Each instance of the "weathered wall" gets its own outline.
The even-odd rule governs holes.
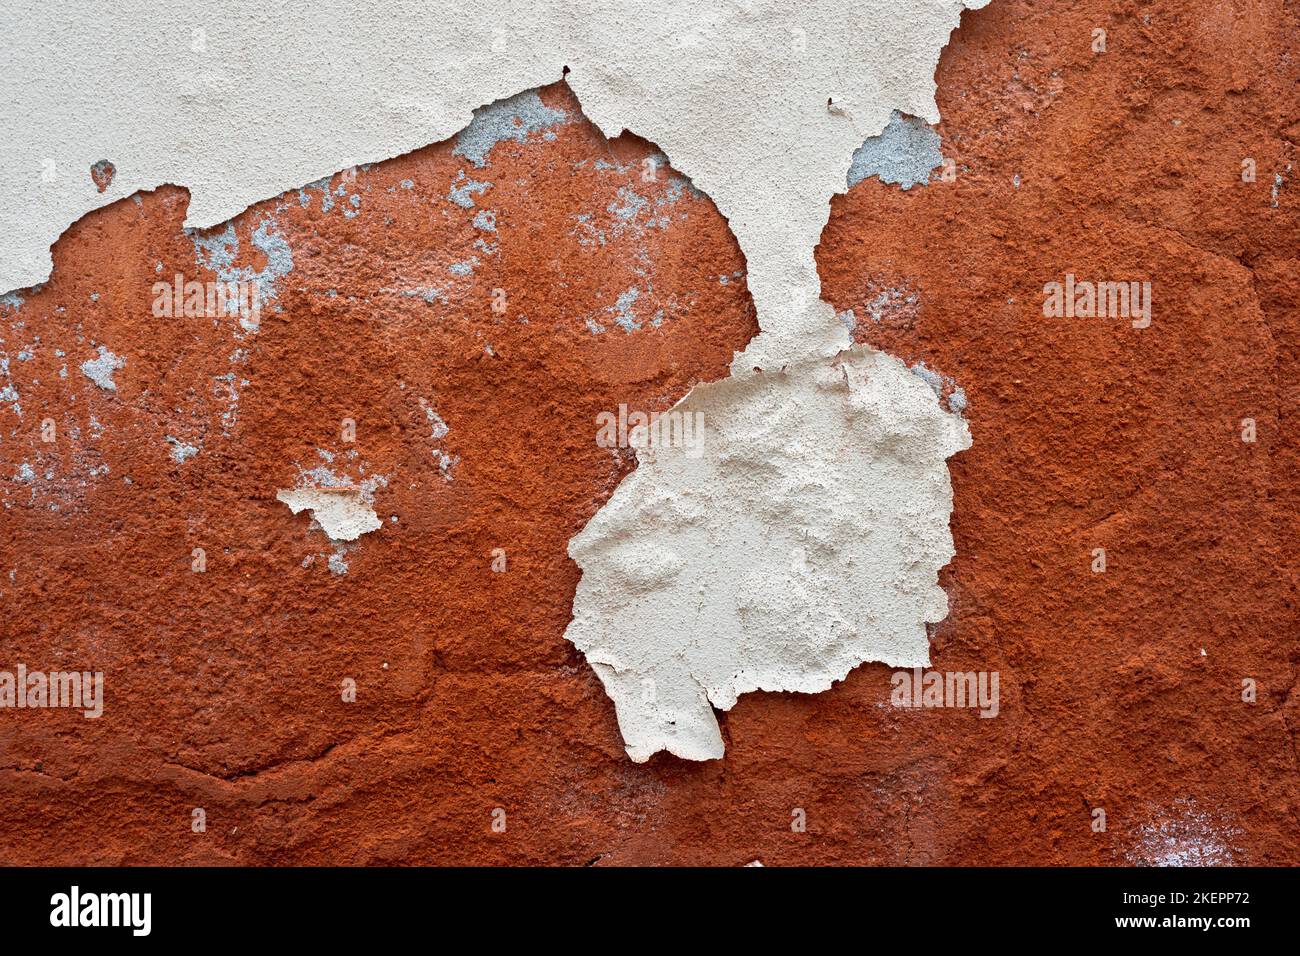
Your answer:
[[[569,119],[495,146],[486,170],[441,144],[266,201],[197,238],[184,233],[186,192],[167,186],[86,215],[55,246],[51,281],[0,305],[8,377],[0,413],[0,588],[5,665],[96,667],[108,675],[102,718],[57,710],[0,713],[0,858],[6,862],[1065,863],[1188,862],[1296,862],[1295,642],[1297,206],[1290,178],[1299,126],[1295,8],[1276,3],[995,3],[964,16],[937,70],[942,146],[958,176],[903,190],[870,177],[836,200],[817,255],[825,299],[854,315],[854,336],[960,386],[974,446],[952,459],[954,560],[939,576],[952,610],[930,635],[933,668],[1000,672],[1000,714],[892,708],[889,667],[868,663],[821,695],[749,693],[719,718],[727,753],[720,761],[628,760],[610,704],[588,664],[563,638],[579,576],[566,544],[608,499],[634,460],[591,442],[594,414],[619,405],[666,409],[697,383],[718,379],[758,329],[740,250],[716,208],[667,171],[641,181],[652,146],[629,135],[606,142],[561,83],[540,96]],[[175,274],[252,276],[267,296],[256,335],[233,318],[157,320],[150,286]],[[319,467],[371,494],[383,530],[340,546],[274,497]],[[1065,276],[1152,280],[1153,321],[1043,318],[1042,286]],[[1242,678],[1258,681],[1258,701],[1241,701]],[[191,832],[193,808],[206,809],[207,833]],[[339,699],[345,677],[357,680],[356,703]],[[1107,29],[1106,53],[1090,49],[1095,27]],[[1093,832],[1093,809],[1107,810],[1107,832]],[[1240,179],[1245,157],[1256,160],[1257,182]],[[496,288],[509,290],[505,313],[491,309]],[[807,833],[790,829],[794,809],[806,811]],[[1257,421],[1257,441],[1240,440],[1246,417]]]

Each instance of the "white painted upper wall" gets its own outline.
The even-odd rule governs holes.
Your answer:
[[[562,78],[564,66],[587,115],[611,138],[627,128],[661,147],[727,217],[748,260],[749,283],[764,331],[737,366],[780,364],[796,353],[832,354],[846,344],[842,328],[819,301],[813,254],[833,194],[842,190],[854,148],[885,127],[894,108],[935,122],[933,69],[963,6],[982,7],[988,0],[821,0],[702,3],[697,0],[570,2],[563,0],[384,0],[363,4],[326,0],[307,2],[9,0],[0,7],[6,93],[0,105],[0,292],[42,283],[51,269],[49,246],[84,212],[167,182],[190,188],[189,227],[208,227],[229,219],[251,204],[356,164],[379,161],[449,137],[467,124],[475,107]],[[113,185],[101,195],[90,178],[91,164],[107,159],[117,167]]]

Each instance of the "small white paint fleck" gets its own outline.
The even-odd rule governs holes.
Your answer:
[[[98,345],[98,358],[83,362],[80,367],[83,373],[100,388],[116,392],[116,385],[113,377],[115,372],[126,364],[126,359],[116,355],[102,345]]]
[[[173,459],[178,463],[183,463],[195,455],[199,452],[199,448],[195,446],[187,444],[172,436],[167,435],[164,440],[172,446],[170,452]]]

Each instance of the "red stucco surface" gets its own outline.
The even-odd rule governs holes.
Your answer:
[[[1297,862],[1296,552],[1300,398],[1300,220],[1292,170],[1300,131],[1296,7],[1277,3],[995,3],[965,16],[937,71],[944,154],[956,160],[957,179],[905,191],[869,179],[835,200],[818,255],[827,299],[858,316],[856,337],[951,377],[966,393],[974,447],[953,460],[955,560],[941,575],[952,612],[932,633],[934,669],[1000,672],[1001,713],[892,708],[889,668],[868,663],[824,695],[750,694],[720,718],[728,751],[721,762],[628,761],[600,681],[563,637],[579,572],[564,549],[633,463],[594,442],[594,415],[616,407],[667,408],[695,383],[717,378],[756,329],[738,247],[710,201],[641,174],[653,147],[628,135],[611,144],[583,120],[496,147],[482,170],[441,144],[331,180],[329,212],[320,187],[267,200],[233,220],[239,266],[268,267],[252,237],[270,221],[294,259],[253,336],[229,318],[156,318],[152,283],[174,276],[210,280],[182,226],[188,194],[170,186],[85,216],[55,246],[52,281],[0,310],[0,334],[22,413],[0,404],[0,668],[104,670],[105,713],[0,710],[0,863],[468,863],[651,864]],[[322,463],[351,478],[384,475],[374,506],[385,526],[345,549],[346,575],[331,573],[327,537],[274,496]],[[1042,317],[1042,286],[1065,276],[1152,281],[1153,323]],[[109,392],[79,371],[101,345],[125,359]],[[459,173],[493,184],[467,209],[446,199]],[[605,311],[635,286],[632,332]],[[166,435],[201,450],[177,463]],[[626,220],[624,188],[650,201]],[[478,209],[495,211],[495,233],[471,224]],[[561,84],[542,99],[578,112]],[[1093,28],[1107,29],[1107,52],[1091,51]],[[1241,419],[1256,420],[1257,441],[1241,441]],[[1258,682],[1258,700],[1242,701],[1242,679]],[[1241,182],[1245,157],[1256,160],[1257,182]],[[193,548],[206,550],[206,572],[191,571]],[[205,809],[207,832],[191,830],[193,808]],[[356,703],[340,700],[344,679],[356,680]],[[435,439],[426,408],[450,429]]]

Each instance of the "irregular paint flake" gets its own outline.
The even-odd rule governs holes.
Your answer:
[[[80,367],[82,372],[99,387],[106,390],[116,391],[116,385],[113,377],[115,372],[126,364],[125,358],[116,355],[102,345],[98,345],[98,358],[83,362]]]
[[[181,464],[198,454],[200,448],[183,442],[172,436],[168,435],[164,437],[165,442],[172,446],[170,452],[173,459],[176,463]]]
[[[895,358],[862,346],[833,359],[809,362],[772,374],[734,378],[698,387],[672,410],[680,415],[702,415],[707,430],[698,443],[638,450],[638,467],[570,544],[569,552],[583,571],[566,637],[586,655],[614,702],[629,756],[642,762],[662,748],[687,759],[721,758],[724,747],[712,708],[729,709],[740,694],[756,690],[815,692],[825,690],[863,661],[882,661],[898,668],[929,665],[928,622],[942,621],[948,606],[936,574],[954,553],[948,525],[952,496],[946,459],[971,445],[966,423],[941,408],[930,388]]]
[[[374,493],[379,487],[388,485],[385,476],[370,476],[358,482],[337,474],[327,467],[320,466],[300,473],[295,488],[278,490],[276,498],[289,506],[295,515],[305,509],[311,510],[314,520],[333,541],[352,541],[364,534],[379,528],[382,524],[374,510]],[[322,458],[328,454],[322,450]]]
[[[482,182],[466,177],[462,169],[453,182],[446,198],[455,204],[467,209],[475,207],[474,195],[485,191],[491,187],[491,183]]]
[[[548,107],[543,104],[536,90],[529,90],[475,109],[471,123],[457,136],[453,154],[463,156],[480,168],[486,166],[489,153],[499,143],[506,140],[524,142],[530,133],[568,122],[567,112]]]
[[[878,176],[883,183],[898,184],[904,191],[915,185],[928,185],[930,172],[943,163],[939,137],[936,131],[922,120],[895,112],[881,134],[869,138],[855,151],[846,179],[848,188],[872,176]]]
[[[373,508],[365,502],[359,490],[319,488],[299,488],[277,491],[277,499],[289,506],[294,515],[305,509],[312,511],[312,516],[331,540],[340,541],[352,541],[364,534],[377,529],[382,525]]]

